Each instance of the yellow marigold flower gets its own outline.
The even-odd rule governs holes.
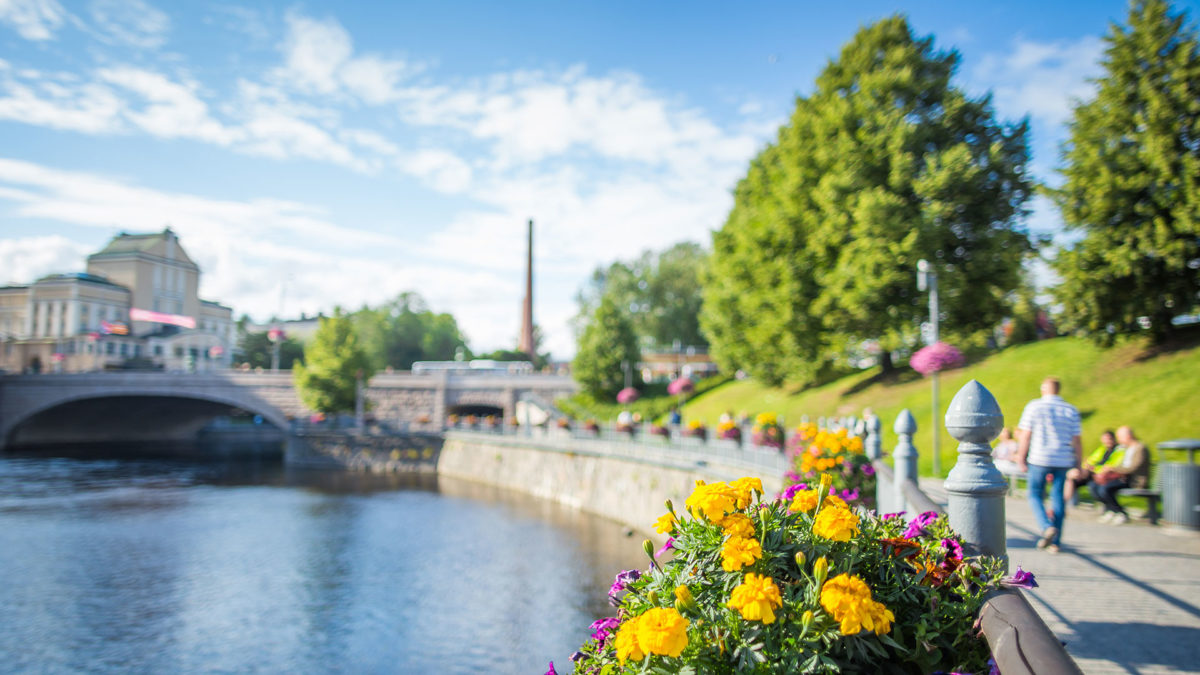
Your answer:
[[[841,574],[829,580],[822,588],[820,595],[821,604],[840,625],[841,632],[846,635],[856,634],[865,628],[880,635],[889,632],[895,615],[883,605],[873,600],[870,589],[860,578],[847,574]]]
[[[771,577],[748,573],[741,584],[733,589],[728,605],[732,609],[739,610],[743,618],[747,620],[760,621],[765,624],[772,624],[775,620],[774,609],[780,608],[782,604],[781,594],[779,589]]]
[[[654,528],[657,533],[669,533],[674,529],[676,520],[674,513],[667,513],[657,519]]]
[[[792,502],[789,506],[789,511],[796,512],[809,512],[816,508],[817,504],[817,494],[815,490],[799,491],[794,496]]]
[[[645,654],[638,640],[638,625],[642,617],[638,616],[629,619],[622,624],[616,636],[615,645],[618,658],[622,664],[629,659],[639,661],[645,658]]]
[[[824,538],[836,541],[846,542],[859,531],[858,525],[859,519],[857,515],[847,509],[834,507],[835,508],[823,508],[814,520],[813,533]]]
[[[839,508],[849,510],[849,507],[846,502],[836,495],[830,494],[826,494],[823,504],[823,508]]]
[[[675,608],[653,608],[640,615],[637,626],[637,642],[643,653],[678,657],[688,643],[686,631],[690,623]]]
[[[761,479],[754,477],[744,477],[734,481],[731,487],[736,491],[736,507],[744,509],[751,504],[755,492],[760,493],[763,491]]]
[[[686,501],[685,505],[696,518],[703,517],[714,523],[720,523],[726,514],[736,510],[736,492],[729,486],[721,481],[716,483],[698,485]]]
[[[684,607],[690,610],[694,610],[697,609],[694,597],[689,588],[685,585],[680,585],[675,588],[674,593],[676,600]]]
[[[734,513],[725,517],[721,524],[725,533],[733,537],[753,537],[755,534],[755,529],[752,521],[747,515],[740,513]]]
[[[722,556],[722,569],[730,572],[740,570],[745,566],[752,564],[762,557],[762,551],[761,544],[755,539],[748,537],[731,537],[724,545],[721,552]]]

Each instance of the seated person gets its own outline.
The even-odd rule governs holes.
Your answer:
[[[1015,462],[1015,458],[1018,447],[1018,443],[1012,436],[1011,430],[1005,426],[1000,433],[992,453],[994,463],[1003,475],[1018,475],[1022,472]]]
[[[1126,449],[1119,463],[1103,467],[1097,471],[1089,485],[1089,489],[1104,504],[1106,513],[1101,516],[1101,521],[1119,525],[1128,522],[1128,515],[1117,500],[1117,494],[1122,488],[1144,488],[1148,483],[1150,467],[1150,459],[1148,450],[1137,438],[1130,426],[1121,426],[1116,433],[1117,441]]]
[[[1087,485],[1091,480],[1098,469],[1107,465],[1114,465],[1119,464],[1123,457],[1124,449],[1118,446],[1115,433],[1111,430],[1105,430],[1101,436],[1101,445],[1091,453],[1079,468],[1072,468],[1067,473],[1064,488],[1064,499],[1071,504],[1076,503],[1076,493],[1078,488]]]

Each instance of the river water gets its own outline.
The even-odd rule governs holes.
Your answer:
[[[297,472],[274,465],[0,456],[0,672],[236,673],[544,673],[549,659],[569,673],[568,655],[587,638],[587,624],[610,613],[605,594],[616,570],[645,564],[638,536],[628,537],[618,524],[514,493],[445,478]]]

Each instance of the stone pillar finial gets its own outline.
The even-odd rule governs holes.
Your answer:
[[[899,437],[898,443],[893,454],[894,462],[894,507],[898,510],[905,510],[906,501],[903,488],[905,482],[910,480],[917,481],[917,467],[918,453],[912,442],[912,437],[918,427],[914,418],[908,409],[904,409],[897,417],[893,428]]]
[[[867,435],[866,448],[868,455],[872,460],[879,459],[882,455],[882,441],[881,428],[882,426],[880,418],[872,412],[865,415],[865,423]]]
[[[960,442],[957,459],[944,484],[948,497],[947,509],[951,526],[963,539],[971,553],[1006,557],[1005,496],[1008,485],[992,460],[990,442],[996,438],[1003,427],[1003,414],[993,395],[976,380],[971,380],[958,391],[945,414],[945,427],[950,435]]]

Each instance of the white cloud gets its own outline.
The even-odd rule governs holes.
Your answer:
[[[161,138],[191,138],[225,146],[236,140],[240,134],[227,128],[210,116],[207,104],[198,97],[195,83],[177,83],[156,72],[125,66],[103,69],[97,73],[98,79],[125,89],[143,98],[147,102],[143,110],[129,110],[124,114],[135,126],[154,136]]]
[[[89,252],[85,246],[60,235],[44,236],[23,237],[12,239],[0,239],[0,269],[4,270],[0,285],[20,285],[27,284],[47,274],[79,271],[83,270],[83,259]]]
[[[22,37],[28,40],[39,41],[54,38],[54,33],[69,15],[56,0],[0,0],[0,23],[9,25]]]
[[[17,71],[0,60],[0,120],[18,121],[29,124],[92,134],[114,133],[120,130],[124,103],[108,88],[95,83],[82,83],[70,74]]]
[[[170,26],[169,16],[141,0],[91,0],[90,11],[95,26],[105,40],[143,49],[151,49],[164,45]]]
[[[402,60],[385,58],[374,54],[355,56],[352,38],[342,25],[333,19],[317,20],[292,11],[286,17],[288,33],[281,47],[285,57],[285,64],[276,74],[279,79],[303,92],[325,94],[348,92],[366,103],[376,105],[395,100],[400,80],[421,68]]]
[[[438,191],[451,194],[464,192],[470,186],[472,178],[472,169],[465,161],[450,152],[436,149],[426,149],[411,154],[401,159],[397,164],[402,171],[419,178]]]
[[[1087,36],[1074,41],[1038,42],[1021,38],[1016,40],[1010,53],[985,55],[972,77],[986,85],[994,92],[994,103],[998,113],[1007,118],[1018,118],[1027,115],[1048,126],[1059,127],[1070,118],[1073,103],[1090,98],[1094,92],[1094,85],[1087,79],[1100,74],[1099,61],[1105,44],[1099,37]]]

